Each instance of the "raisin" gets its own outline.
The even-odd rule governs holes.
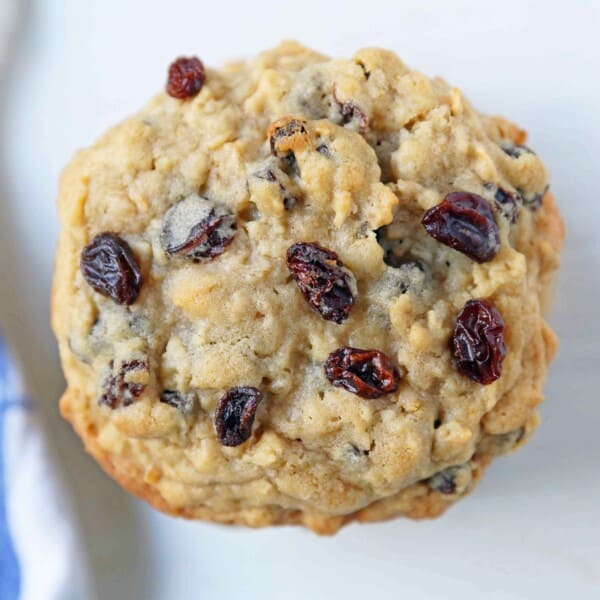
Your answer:
[[[133,372],[140,371],[146,371],[148,367],[145,361],[137,359],[122,362],[117,371],[112,373],[104,382],[104,392],[98,402],[101,405],[105,405],[113,409],[117,408],[121,406],[125,407],[130,405],[139,397],[146,387],[145,384],[128,380],[129,375]],[[109,367],[114,371],[114,363],[112,360]]]
[[[331,152],[329,148],[326,144],[322,143],[316,147],[316,151],[320,154],[327,158],[331,159],[332,157]]]
[[[202,261],[207,262],[222,254],[232,242],[235,234],[236,225],[234,216],[221,207],[202,197],[194,194],[172,206],[166,213],[163,220],[163,226],[160,238],[161,245],[167,254],[184,256],[198,262]]]
[[[494,194],[494,200],[498,210],[503,217],[511,224],[516,223],[522,201],[522,196],[518,193],[511,193],[506,191],[493,183],[485,183],[484,187]]]
[[[395,392],[399,383],[399,373],[387,356],[378,350],[366,350],[349,347],[341,347],[330,354],[325,365],[325,374],[327,378],[334,386],[341,387],[364,398],[371,399],[377,398],[385,394]]]
[[[268,134],[271,153],[279,159],[286,172],[294,175],[300,178],[300,171],[296,160],[295,151],[304,149],[308,143],[308,133],[306,121],[290,117],[285,117],[271,124]]]
[[[453,468],[450,468],[438,473],[428,480],[428,485],[433,489],[443,494],[453,494],[456,489],[456,484],[455,484]]]
[[[347,319],[354,303],[357,292],[356,280],[351,271],[345,267],[335,252],[321,246],[315,242],[310,243],[300,242],[290,247],[287,252],[287,265],[304,297],[308,302],[323,318],[340,324]]]
[[[535,154],[535,152],[525,145],[521,145],[515,144],[511,141],[505,141],[500,144],[501,149],[509,156],[513,158],[519,158],[523,154]]]
[[[423,218],[422,223],[428,234],[438,241],[466,255],[479,263],[488,262],[494,258],[500,247],[499,229],[494,219],[491,207],[485,199],[475,194],[466,192],[455,192],[447,195],[440,204],[427,211]]]
[[[190,414],[193,410],[196,401],[196,397],[194,393],[185,393],[174,390],[164,390],[159,398],[161,402],[177,409],[184,414]]]
[[[287,146],[292,143],[294,138],[305,138],[307,135],[306,122],[300,119],[290,118],[284,118],[272,124],[269,133],[269,138],[271,153],[275,156],[279,156],[282,152],[286,152],[290,149]]]
[[[521,196],[516,196],[500,188],[498,188],[494,196],[495,201],[499,211],[509,223],[514,224],[517,220],[519,212],[519,207],[518,200]]]
[[[83,276],[89,285],[96,291],[110,298],[118,304],[131,305],[137,300],[142,283],[142,278],[139,266],[128,243],[118,236],[112,233],[102,233],[95,237],[90,244],[85,247],[82,252],[80,265]]]
[[[262,393],[254,387],[235,387],[228,390],[219,401],[215,413],[215,428],[219,442],[225,446],[237,446],[248,440],[251,434],[257,408],[262,399]]]
[[[472,479],[472,470],[470,464],[466,463],[467,464],[449,467],[435,474],[426,481],[427,485],[433,490],[445,495],[456,495],[464,493],[467,489]]]
[[[203,63],[196,57],[180,57],[171,64],[168,71],[168,78],[166,86],[166,90],[169,95],[178,99],[183,99],[197,95],[203,86],[206,78]]]
[[[475,299],[467,302],[458,316],[451,341],[451,347],[457,368],[463,374],[484,385],[491,384],[501,376],[502,363],[506,354],[506,348],[504,340],[504,321],[497,309],[488,301],[480,299]]]
[[[342,125],[356,123],[359,130],[363,130],[367,128],[369,123],[367,115],[355,104],[351,102],[345,102],[340,105],[340,112],[342,116]]]
[[[338,99],[335,87],[334,86],[333,97],[335,102],[339,109],[342,125],[354,125],[359,131],[363,131],[368,128],[369,122],[368,116],[366,114],[358,105],[351,101],[342,102]]]

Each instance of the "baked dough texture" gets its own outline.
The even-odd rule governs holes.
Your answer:
[[[408,68],[393,52],[364,48],[349,59],[332,60],[293,42],[286,42],[254,59],[207,72],[200,93],[182,100],[161,92],[140,112],[108,131],[92,147],[78,152],[62,176],[58,201],[61,224],[52,297],[52,321],[68,386],[59,406],[94,457],[123,487],[165,512],[190,518],[248,525],[301,524],[319,533],[333,533],[350,521],[376,521],[402,515],[414,518],[434,517],[471,490],[491,459],[525,443],[537,425],[544,378],[558,343],[542,316],[563,239],[563,224],[548,186],[548,173],[537,155],[524,146],[526,132],[505,120],[476,112],[457,88]],[[425,213],[454,191],[475,193],[491,203],[501,242],[495,258],[481,263],[431,237],[420,223]],[[504,318],[506,351],[500,378],[485,386],[458,371],[449,344],[458,315],[467,301],[480,298],[491,301]],[[300,291],[286,263],[286,251],[297,242],[314,242],[336,253],[357,284],[354,304],[343,323],[323,318]],[[83,248],[106,231],[126,241],[140,269],[142,283],[136,300],[126,305],[95,290],[84,277],[80,265]],[[400,378],[395,391],[370,400],[329,382],[323,368],[331,352],[344,346],[382,351],[394,365]],[[186,222],[166,213],[183,200],[188,214],[205,215],[212,207],[235,218],[233,239],[218,255],[205,259],[165,251],[165,232],[184,241]],[[248,440],[234,446],[222,445],[215,431],[215,411],[224,393],[239,386],[252,386],[262,394]],[[292,122],[301,128],[281,139],[274,132]],[[498,191],[516,200],[508,207],[497,200]],[[177,394],[171,403],[164,390]]]

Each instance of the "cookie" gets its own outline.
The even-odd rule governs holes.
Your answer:
[[[196,58],[179,58],[170,66],[166,87],[137,114],[113,128],[91,147],[79,152],[63,173],[58,200],[61,225],[52,298],[52,321],[68,386],[59,407],[101,466],[127,489],[165,512],[186,517],[246,525],[299,524],[327,534],[352,521],[375,521],[402,515],[414,518],[434,517],[470,491],[492,459],[525,443],[537,425],[544,378],[557,341],[542,316],[563,239],[563,224],[548,186],[549,175],[539,157],[525,145],[525,131],[502,119],[478,113],[457,89],[410,69],[389,50],[366,49],[345,60],[331,60],[290,41],[252,60],[213,71]]]

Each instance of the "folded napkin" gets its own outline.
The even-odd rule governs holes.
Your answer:
[[[11,375],[15,372],[10,368],[7,355],[4,346],[0,340],[0,597],[8,599],[17,598],[20,587],[20,573],[13,542],[9,532],[7,517],[6,475],[4,442],[5,438],[4,431],[6,416],[11,410],[18,408],[26,411],[27,404],[22,397],[20,390],[15,393],[18,386],[12,379]]]
[[[35,410],[23,387],[21,378],[0,336],[0,600],[87,600],[93,598],[88,583],[88,571],[85,554],[82,550],[78,525],[52,453],[49,448]]]

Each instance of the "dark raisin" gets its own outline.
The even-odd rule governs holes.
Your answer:
[[[82,252],[80,265],[82,273],[86,281],[93,289],[120,304],[131,305],[137,299],[142,283],[142,278],[139,266],[128,243],[118,236],[112,233],[102,233],[95,237],[90,244],[85,247]]]
[[[308,140],[308,134],[306,122],[302,120],[288,117],[284,117],[271,125],[269,129],[269,140],[271,153],[281,161],[282,167],[286,172],[295,176],[300,177],[301,173],[296,160],[295,151],[306,147]]]
[[[285,118],[274,123],[271,127],[269,133],[269,139],[271,152],[275,157],[290,150],[287,145],[293,142],[294,137],[303,137],[307,136],[306,122],[300,119],[289,118]]]
[[[449,467],[435,474],[426,481],[427,485],[433,490],[445,495],[461,494],[466,491],[472,479],[471,465],[467,462],[466,464],[457,466]]]
[[[549,188],[548,184],[542,192],[528,192],[520,189],[518,190],[522,197],[523,201],[523,205],[530,210],[534,211],[540,208],[542,204],[543,198]]]
[[[463,374],[484,385],[491,384],[500,377],[502,369],[502,363],[506,354],[506,348],[504,340],[504,321],[497,309],[488,300],[476,299],[467,302],[458,316],[451,342],[451,347],[457,368]]]
[[[362,130],[367,128],[369,123],[367,115],[355,104],[351,102],[346,102],[340,105],[340,110],[342,117],[342,124],[356,123],[361,131]]]
[[[494,194],[494,198],[497,208],[500,213],[508,222],[512,224],[516,223],[518,216],[522,199],[521,195],[518,193],[510,193],[492,183],[487,183],[483,186]]]
[[[174,98],[183,99],[197,95],[201,89],[205,81],[205,73],[203,63],[196,57],[180,57],[171,64],[168,71],[168,78],[166,86],[167,93]]]
[[[320,144],[316,147],[316,151],[321,154],[327,158],[331,158],[331,153],[329,147],[325,144]]]
[[[335,386],[341,387],[364,398],[371,399],[396,391],[399,383],[399,374],[390,359],[384,354],[377,350],[366,350],[349,347],[341,347],[330,354],[325,365],[325,374],[328,380]]]
[[[138,359],[122,362],[116,372],[114,370],[114,362],[111,360],[110,367],[113,372],[105,380],[103,386],[104,392],[98,402],[101,405],[105,405],[113,409],[117,408],[121,406],[125,407],[131,405],[141,394],[145,388],[145,384],[129,380],[131,374],[140,371],[146,371],[148,368],[146,362]]]
[[[519,145],[514,143],[510,141],[505,141],[500,144],[501,149],[508,155],[513,158],[519,158],[523,154],[535,154],[535,152],[528,147],[524,145]]]
[[[428,234],[438,241],[466,255],[476,261],[481,263],[493,260],[500,247],[499,229],[494,219],[492,210],[488,202],[482,197],[472,193],[464,192],[454,192],[446,196],[442,203],[427,211],[423,218],[422,223]]]
[[[287,265],[304,297],[308,302],[324,319],[333,321],[339,324],[346,320],[354,303],[357,292],[356,280],[351,271],[345,267],[335,252],[321,246],[315,242],[310,243],[300,242],[290,247],[287,252]]]
[[[456,486],[454,478],[453,467],[440,472],[428,480],[428,483],[431,488],[443,494],[452,494],[455,492]]]
[[[218,439],[223,446],[237,446],[245,442],[250,437],[257,407],[262,399],[262,393],[254,387],[235,387],[228,390],[219,401],[215,413],[215,426]]]
[[[195,404],[196,398],[195,393],[184,393],[179,391],[169,390],[164,390],[159,398],[161,402],[177,409],[184,414],[188,414],[192,412]]]
[[[222,207],[218,206],[207,199],[194,194],[172,206],[164,216],[160,242],[165,251],[170,255],[180,255],[194,260],[207,262],[222,254],[232,242],[235,234],[236,225],[234,216]]]
[[[356,126],[359,131],[363,131],[368,128],[369,122],[368,116],[366,114],[358,105],[351,101],[342,102],[338,99],[336,90],[334,87],[333,94],[334,100],[340,111],[342,125],[346,125],[348,124]]]

